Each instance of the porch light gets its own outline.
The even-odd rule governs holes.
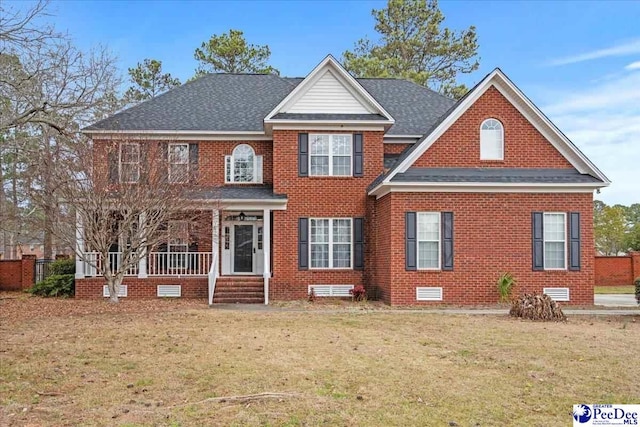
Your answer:
[[[244,212],[240,212],[239,216],[239,220],[242,221],[244,221],[246,217]]]

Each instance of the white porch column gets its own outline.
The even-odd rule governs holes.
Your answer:
[[[270,267],[271,265],[270,261],[271,235],[270,237],[271,222],[270,215],[271,211],[268,209],[263,209],[263,253],[264,257],[263,268],[264,285],[265,301],[265,305],[268,305],[269,301],[269,282],[271,275]]]
[[[76,210],[76,246],[75,269],[75,279],[83,279],[85,276],[84,271],[84,267],[85,263],[83,258],[85,253],[84,248],[84,238],[83,221],[80,213]],[[82,258],[79,254],[83,254]]]
[[[219,261],[219,250],[220,246],[219,235],[220,221],[219,214],[219,210],[215,209],[212,212],[212,262],[215,263],[214,270],[217,279],[219,275],[218,269]]]
[[[140,251],[142,252],[141,257],[138,264],[138,278],[148,278],[147,257],[147,251],[146,238],[141,243]],[[146,213],[141,213],[139,217],[139,225],[140,229],[146,226]]]

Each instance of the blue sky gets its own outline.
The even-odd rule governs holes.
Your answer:
[[[461,76],[460,81],[472,86],[495,67],[500,67],[603,171],[614,183],[597,197],[608,203],[631,203],[640,201],[640,79],[640,2],[622,1],[557,2],[545,1],[520,2],[443,1],[439,4],[446,17],[445,24],[454,30],[476,25],[479,43],[480,69],[470,75]],[[257,44],[268,44],[272,52],[271,62],[284,76],[304,76],[329,52],[338,58],[360,38],[366,35],[375,38],[371,9],[384,7],[385,1],[284,1],[280,2],[130,1],[54,1],[51,5],[51,20],[59,30],[67,30],[81,47],[89,48],[98,44],[108,45],[118,57],[123,72],[145,58],[161,59],[165,70],[184,81],[192,76],[196,65],[192,51],[213,34],[219,34],[232,28],[243,30],[248,41]],[[25,5],[13,2],[17,8]]]

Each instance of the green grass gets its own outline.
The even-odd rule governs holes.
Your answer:
[[[594,291],[595,294],[634,294],[635,292],[633,284],[628,286],[595,286]]]

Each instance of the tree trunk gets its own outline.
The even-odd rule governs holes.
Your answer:
[[[51,165],[52,165],[50,141],[48,130],[46,126],[42,126],[43,150],[43,163],[42,176],[44,196],[43,217],[43,257],[46,259],[53,259],[52,248],[52,236],[51,231],[54,218],[53,206],[54,206],[52,185],[51,184]]]
[[[112,303],[118,303],[119,301],[118,293],[123,280],[123,275],[118,274],[107,279],[107,283],[110,297],[109,300]]]

